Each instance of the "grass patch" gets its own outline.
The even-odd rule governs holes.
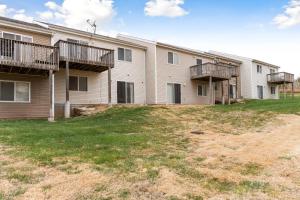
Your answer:
[[[119,191],[119,198],[124,199],[130,198],[129,197],[130,195],[130,191],[128,189],[124,189],[124,190]]]
[[[172,146],[173,149],[182,149],[187,141],[184,141],[172,134],[173,130],[181,126],[179,123],[171,125],[165,119],[152,115],[153,111],[159,108],[151,107],[133,107],[129,108],[123,107],[115,107],[95,116],[87,117],[82,117],[66,120],[60,120],[54,124],[39,120],[0,121],[0,142],[17,148],[16,155],[32,159],[42,164],[55,166],[60,164],[56,160],[77,158],[81,162],[88,162],[100,165],[104,165],[110,168],[118,168],[124,170],[134,170],[137,159],[146,159],[150,156],[155,156],[159,161],[164,156],[163,152],[168,152],[168,148]],[[65,169],[67,172],[71,169]]]
[[[286,99],[282,98],[278,100],[248,100],[244,103],[234,104],[228,106],[218,105],[212,108],[215,109],[213,110],[225,112],[236,111],[250,111],[248,110],[263,112],[272,112],[284,114],[300,114],[300,96],[295,96],[294,98],[290,97]]]
[[[264,168],[260,165],[256,163],[249,163],[245,165],[243,171],[242,169],[241,174],[246,175],[254,175],[256,176],[260,174],[263,169]]]
[[[23,183],[32,183],[33,179],[33,177],[27,174],[21,173],[23,172],[15,171],[13,172],[8,174],[7,176],[8,180],[16,180]]]

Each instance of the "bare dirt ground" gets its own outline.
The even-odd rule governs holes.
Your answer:
[[[144,179],[139,173],[126,175],[108,170],[107,172],[99,171],[92,165],[77,163],[66,163],[53,167],[40,166],[34,162],[15,157],[9,153],[10,147],[0,146],[0,200],[5,199],[55,199],[59,200],[66,199],[130,199],[134,200],[159,199],[239,199],[300,199],[300,116],[292,115],[280,115],[278,119],[257,130],[250,130],[246,133],[239,135],[228,134],[217,132],[213,129],[204,129],[204,135],[197,135],[189,133],[198,127],[196,122],[192,120],[186,121],[185,129],[179,132],[190,139],[185,159],[193,171],[190,177],[185,176],[165,166],[158,167],[159,175],[155,180]],[[241,180],[247,180],[240,185]],[[169,118],[176,118],[172,114]]]

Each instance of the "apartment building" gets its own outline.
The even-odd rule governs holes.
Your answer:
[[[94,34],[87,32],[46,23],[41,23],[52,32],[51,44],[59,48],[60,60],[60,69],[55,75],[55,105],[57,115],[62,115],[63,110],[66,117],[71,115],[67,112],[75,107],[86,105],[107,104],[146,104],[146,96],[145,65],[146,47],[133,43],[115,38]]]
[[[147,98],[147,104],[215,104],[216,102],[223,103],[239,98],[241,93],[240,89],[240,84],[239,69],[241,62],[237,60],[228,58],[221,56],[163,43],[151,41],[123,35],[119,35],[117,38],[142,45],[148,47],[146,58],[146,78],[147,86],[146,90]]]
[[[38,25],[0,17],[0,118],[47,118],[51,109],[51,98],[53,94],[50,83],[52,83],[53,73],[59,70],[56,48],[51,45],[51,32],[48,30]]]
[[[279,99],[279,85],[292,84],[293,87],[294,79],[294,75],[289,73],[283,72],[279,72],[280,67],[263,61],[258,60],[219,52],[211,51],[212,54],[224,56],[241,61],[242,63],[240,67],[241,85],[241,94],[242,98],[249,99]]]
[[[229,103],[241,98],[258,99],[279,98],[278,85],[292,83],[295,77],[291,74],[278,72],[279,67],[261,61],[215,52],[203,52],[183,47],[121,35],[116,38],[104,36],[87,32],[42,22],[31,23],[0,17],[0,119],[9,118],[48,118],[51,122],[56,117],[71,117],[73,108],[90,105],[109,104],[199,104]]]

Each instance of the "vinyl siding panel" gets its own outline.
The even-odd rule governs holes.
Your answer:
[[[112,103],[115,104],[117,103],[117,81],[133,82],[134,86],[135,104],[146,104],[146,93],[145,54],[145,50],[137,48],[129,47],[95,39],[92,39],[88,37],[80,37],[76,35],[73,35],[60,32],[56,32],[52,40],[52,44],[54,44],[59,40],[67,40],[68,38],[78,40],[85,41],[89,43],[89,45],[95,46],[103,48],[112,49],[115,51],[115,66],[112,70],[112,80],[111,84],[112,88]],[[85,74],[89,77],[89,87],[92,92],[88,91],[88,94],[80,94],[75,92],[70,92],[70,98],[71,104],[104,104],[108,103],[108,78],[107,71],[100,73],[88,72],[80,71],[76,71],[76,73]],[[65,85],[62,80],[64,75],[63,69],[57,73],[59,83],[57,82],[55,87],[57,88],[56,95],[56,103],[60,103],[64,102],[65,98]],[[117,51],[119,47],[122,48],[127,48],[132,50],[132,62],[122,61],[118,61]],[[69,74],[75,73],[72,69]]]
[[[0,73],[0,80],[22,81],[31,82],[31,102],[29,103],[0,103],[0,119],[5,119],[26,118],[47,118],[48,116],[50,106],[49,91],[49,83],[48,78],[43,77],[26,75],[14,74]]]
[[[31,31],[26,31],[16,28],[10,28],[2,26],[0,26],[0,31],[4,31],[14,33],[30,36],[34,37],[33,38],[33,43],[45,45],[51,45],[51,37],[50,35],[46,35],[38,33],[30,32]]]
[[[182,104],[209,104],[209,97],[204,97],[198,96],[197,92],[198,84],[203,83],[208,85],[208,82],[202,82],[194,80],[191,80],[190,75],[190,67],[196,64],[196,59],[202,59],[203,63],[210,62],[213,61],[206,58],[199,57],[186,53],[180,52],[176,52],[179,57],[179,64],[176,65],[168,64],[168,52],[175,52],[171,50],[163,47],[157,47],[157,104],[167,104],[167,83],[177,83],[182,85],[181,93],[182,97]]]

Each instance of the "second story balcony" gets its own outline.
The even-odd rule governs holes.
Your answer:
[[[205,63],[201,65],[197,65],[190,67],[191,79],[194,80],[208,80],[210,76],[211,78],[212,76],[213,81],[217,81],[228,80],[232,78],[232,77],[236,77],[240,75],[239,74],[238,67],[221,64],[209,63]]]
[[[277,72],[279,73],[275,73],[269,74],[267,76],[267,81],[270,83],[274,84],[278,84],[293,83],[294,81],[294,74],[292,74],[284,72]]]
[[[2,38],[0,38],[0,71],[3,72],[17,73],[30,74],[36,74],[38,75],[43,74],[47,74],[49,70],[55,71],[59,70],[58,61],[58,55],[57,57],[58,50],[56,47],[48,46],[32,43],[14,40]]]
[[[70,69],[75,69],[89,71],[97,72],[101,72],[105,71],[110,67],[114,67],[114,50],[97,47],[74,42],[60,40],[54,45],[59,48],[59,52],[60,66],[64,67],[64,66],[68,61]]]

